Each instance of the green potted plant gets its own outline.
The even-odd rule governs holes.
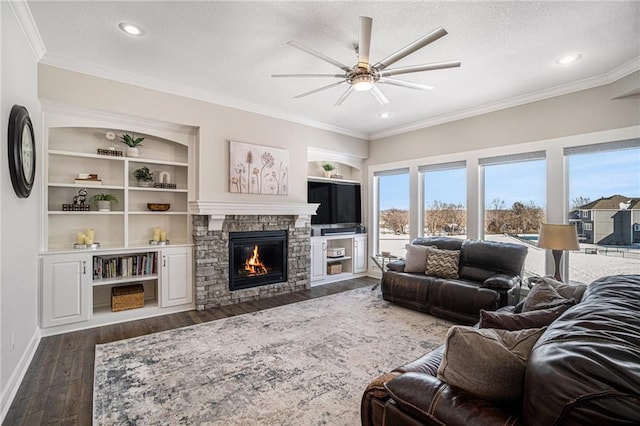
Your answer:
[[[150,184],[153,179],[153,173],[148,169],[145,164],[143,167],[135,170],[133,174],[137,181],[139,186],[146,187],[150,186]]]
[[[126,153],[128,157],[138,157],[139,155],[138,146],[142,146],[142,142],[145,138],[143,137],[135,138],[131,135],[127,134],[123,134],[121,137],[121,142],[128,146]]]
[[[89,201],[92,206],[97,207],[98,211],[111,211],[111,202],[117,204],[118,200],[116,196],[111,194],[99,193],[92,196]]]
[[[330,163],[324,163],[322,166],[322,167],[324,171],[324,176],[327,177],[331,177],[333,173],[333,172],[336,168],[335,165],[334,165]]]

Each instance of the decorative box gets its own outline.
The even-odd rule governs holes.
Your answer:
[[[344,257],[345,255],[345,248],[337,247],[331,247],[327,248],[327,257],[334,257],[332,258],[340,257]]]
[[[130,285],[122,286],[112,288],[111,307],[113,312],[144,307],[144,288],[142,284],[134,284]]]
[[[123,151],[114,150],[110,149],[102,149],[98,148],[96,152],[100,155],[113,156],[118,157],[122,157],[123,155]]]
[[[327,264],[327,274],[329,275],[338,274],[342,272],[342,264],[338,262],[339,263],[333,263]]]

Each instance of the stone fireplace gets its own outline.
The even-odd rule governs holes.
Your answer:
[[[272,231],[229,232],[229,290],[233,291],[287,281],[287,265],[288,261],[287,250],[287,231],[283,230]]]
[[[310,218],[317,208],[317,204],[305,204],[229,203],[196,201],[190,202],[193,224],[192,230],[195,249],[195,305],[198,310],[265,298],[271,296],[310,288]],[[252,284],[247,284],[252,280],[246,280],[247,276],[239,276],[239,285],[230,281],[233,273],[240,275],[233,259],[234,240],[238,239],[241,243],[239,257],[245,256],[249,244],[246,236],[252,237],[263,232],[267,239],[262,242],[263,249],[281,250],[286,262],[285,271],[275,272],[273,266],[266,283],[260,277]],[[275,247],[272,237],[284,242],[281,249]]]

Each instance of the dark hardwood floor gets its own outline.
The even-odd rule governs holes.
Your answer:
[[[24,425],[28,426],[53,424],[60,425],[92,425],[93,380],[95,345],[163,331],[298,302],[363,287],[371,287],[380,280],[364,277],[316,287],[304,291],[277,296],[267,299],[222,307],[198,312],[192,311],[145,319],[42,338],[35,355],[2,425]]]

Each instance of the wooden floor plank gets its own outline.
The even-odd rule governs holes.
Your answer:
[[[46,337],[41,340],[30,366],[3,422],[3,426],[29,426],[53,424],[68,425],[92,425],[93,407],[93,389],[95,354],[95,345],[116,341],[224,318],[276,307],[363,287],[371,287],[380,280],[369,278],[358,278],[316,287],[298,292],[279,295],[269,298],[200,311],[191,311],[145,319],[58,335]]]

